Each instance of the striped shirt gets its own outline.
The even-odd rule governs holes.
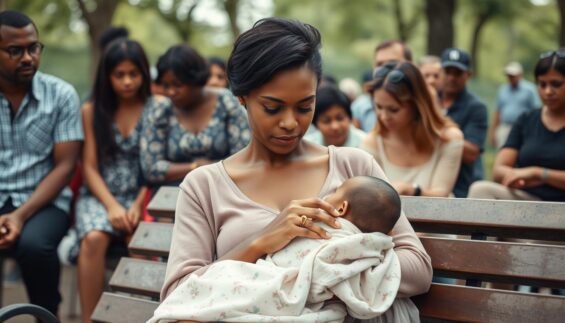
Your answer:
[[[18,207],[27,201],[38,185],[54,168],[53,150],[54,144],[63,142],[83,140],[83,132],[80,111],[80,103],[78,95],[71,85],[56,77],[37,72],[32,81],[31,89],[23,100],[16,114],[12,117],[10,103],[0,91],[0,208],[11,197],[13,205]],[[67,186],[52,203],[65,212],[69,212],[71,193]]]

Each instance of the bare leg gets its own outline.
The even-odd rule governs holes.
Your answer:
[[[90,318],[103,291],[104,285],[105,261],[105,255],[111,240],[110,234],[99,231],[92,231],[87,234],[81,242],[78,263],[78,282],[81,308],[82,318],[83,322],[88,323],[92,322]]]

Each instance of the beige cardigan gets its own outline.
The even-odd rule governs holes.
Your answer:
[[[178,198],[170,253],[168,261],[165,280],[161,295],[162,300],[194,271],[206,266],[221,257],[237,244],[267,225],[278,215],[277,211],[254,202],[244,194],[231,179],[224,168],[221,161],[207,166],[201,167],[188,174],[180,186],[181,190]],[[402,214],[391,234],[401,266],[401,280],[398,297],[408,297],[426,292],[431,284],[432,272],[431,261],[404,214]],[[368,175],[386,179],[382,170],[371,155],[357,148],[329,146],[329,171],[324,184],[318,196],[322,198],[331,193],[346,179],[361,175]],[[297,185],[302,178],[297,175]]]

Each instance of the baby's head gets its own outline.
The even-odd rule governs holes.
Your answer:
[[[349,220],[363,232],[381,232],[386,234],[390,232],[396,223],[401,213],[401,204],[399,195],[393,187],[385,181],[371,176],[358,176],[349,179],[342,183],[333,194],[327,195],[326,200],[336,208],[343,216],[343,218]]]

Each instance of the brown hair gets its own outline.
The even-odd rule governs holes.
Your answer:
[[[437,138],[441,138],[442,129],[452,126],[456,126],[454,122],[441,114],[435,102],[430,93],[423,77],[418,68],[413,64],[409,62],[396,62],[385,64],[375,71],[375,77],[371,85],[370,92],[373,97],[374,92],[382,88],[395,98],[399,102],[403,104],[407,104],[414,109],[416,115],[415,126],[413,129],[413,135],[417,146],[419,150],[424,150],[433,149],[434,143]],[[377,118],[377,122],[373,132],[379,134],[386,135],[387,130]],[[391,73],[395,76],[391,79]]]

